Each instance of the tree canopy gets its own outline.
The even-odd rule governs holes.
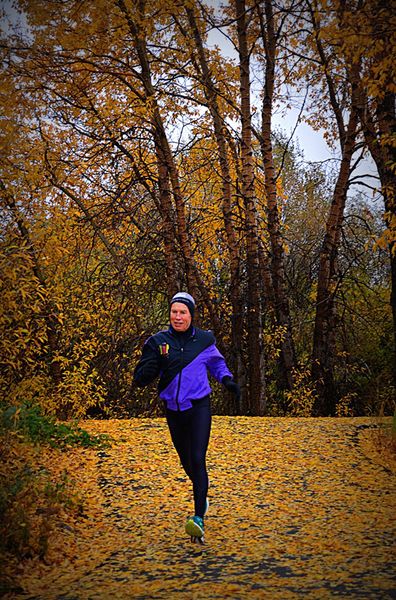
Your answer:
[[[1,49],[2,159],[0,167],[1,227],[0,241],[2,394],[12,403],[36,403],[61,418],[90,415],[133,416],[158,412],[154,387],[144,391],[131,390],[131,373],[146,336],[167,324],[169,298],[180,289],[191,292],[198,304],[197,325],[211,328],[243,392],[238,406],[214,384],[214,407],[219,414],[270,415],[359,414],[394,410],[396,293],[395,238],[395,67],[391,57],[396,45],[394,10],[382,0],[259,0],[230,0],[224,3],[172,0],[56,1],[18,0],[3,8]],[[302,97],[300,117],[323,134],[338,154],[329,164],[307,162],[297,142],[274,123],[274,112],[283,114]],[[372,157],[379,175],[374,191],[358,169],[367,155]],[[214,31],[236,50],[231,55],[208,41]]]

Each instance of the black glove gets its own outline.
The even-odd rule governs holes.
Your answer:
[[[241,394],[239,385],[230,377],[225,375],[222,379],[222,383],[226,388],[228,390],[234,394],[237,401],[239,402]]]

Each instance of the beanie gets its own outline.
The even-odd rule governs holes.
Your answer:
[[[194,317],[195,305],[195,301],[193,297],[189,294],[185,292],[178,292],[171,298],[170,307],[173,303],[178,302],[185,304],[188,308],[192,317]]]

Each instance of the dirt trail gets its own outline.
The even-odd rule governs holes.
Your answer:
[[[214,417],[208,460],[210,476],[210,509],[206,523],[206,546],[192,545],[184,533],[184,519],[191,511],[191,493],[170,443],[164,419],[91,422],[83,426],[94,432],[108,432],[117,439],[111,448],[94,453],[86,467],[95,470],[98,523],[93,523],[88,536],[73,532],[77,555],[75,560],[47,567],[39,572],[27,569],[20,582],[25,592],[7,597],[35,600],[222,599],[352,598],[377,600],[396,598],[396,478],[394,473],[367,454],[362,439],[372,422],[368,419],[318,419]]]

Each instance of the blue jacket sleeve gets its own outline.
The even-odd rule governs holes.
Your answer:
[[[159,352],[151,336],[146,342],[143,347],[141,357],[134,371],[133,379],[137,386],[143,387],[151,383],[159,375],[160,369],[159,356]]]

